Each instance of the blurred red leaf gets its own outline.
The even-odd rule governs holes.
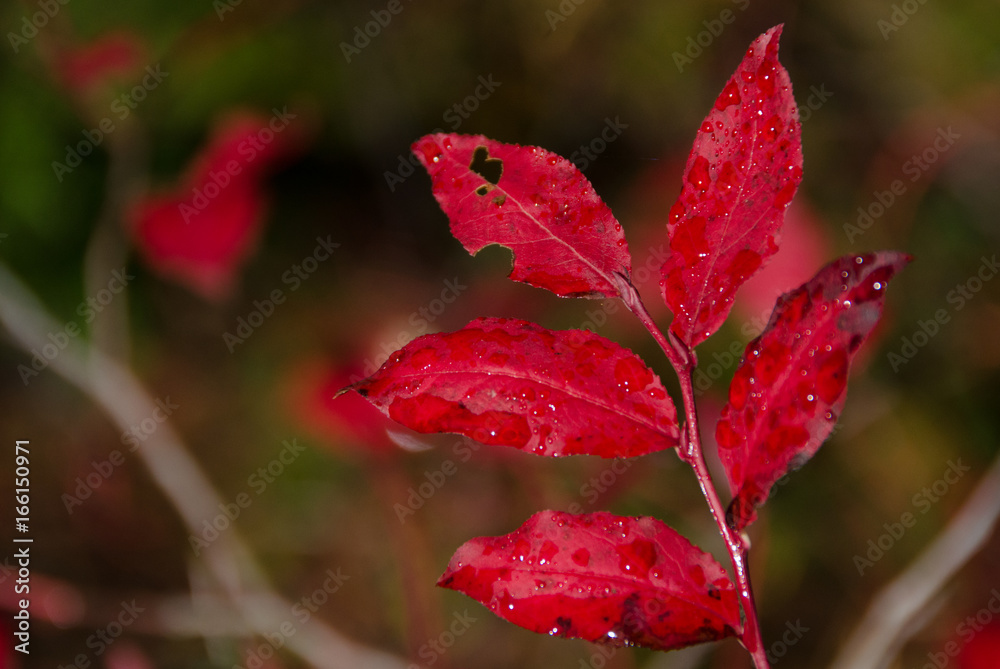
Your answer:
[[[104,660],[104,666],[108,669],[155,669],[155,666],[143,650],[138,644],[124,640],[108,648],[108,652]]]
[[[965,643],[957,657],[957,663],[958,669],[996,669],[1000,656],[1000,618],[996,617],[1000,610],[992,608],[995,601],[1000,606],[1000,593],[994,588],[991,592],[992,598],[989,603],[989,608],[981,610],[978,616],[969,616],[962,625],[963,633],[955,643]],[[990,613],[990,621],[984,626],[981,621],[983,611]],[[947,662],[948,655],[944,655],[944,662]]]
[[[151,267],[161,274],[178,281],[209,299],[219,299],[230,292],[238,266],[249,256],[255,244],[267,207],[267,197],[264,192],[264,178],[277,161],[288,155],[297,142],[292,131],[282,125],[281,114],[268,118],[239,114],[227,117],[216,127],[208,144],[192,162],[185,175],[175,187],[163,193],[147,195],[130,211],[130,222],[137,247]]]
[[[632,644],[666,651],[740,633],[740,613],[734,586],[717,562],[661,521],[648,517],[623,517],[604,512],[580,515],[544,510],[532,516],[517,530],[505,536],[475,538],[459,547],[438,584],[472,597],[506,620],[535,632],[619,645]]]
[[[448,216],[453,234],[472,255],[489,244],[500,244],[512,250],[514,257],[510,279],[550,290],[560,296],[587,297],[617,297],[619,277],[630,278],[631,262],[623,230],[606,204],[597,195],[588,180],[571,162],[541,148],[498,143],[481,135],[432,134],[424,137],[413,144],[413,152],[431,175],[435,197]]]
[[[99,87],[112,78],[124,78],[139,70],[143,65],[143,61],[146,56],[146,49],[142,41],[133,33],[125,31],[107,33],[89,43],[64,49],[58,52],[55,59],[56,74],[65,85],[74,90],[80,92]]]
[[[840,258],[819,271],[812,280],[780,298],[764,333],[749,343],[729,388],[729,398],[715,431],[720,454],[734,498],[728,511],[730,525],[740,530],[757,518],[755,509],[766,500],[774,483],[812,457],[831,431],[844,404],[849,367],[858,350],[881,317],[887,283],[910,259],[904,254],[892,251]]]
[[[785,214],[781,235],[781,246],[775,255],[753,276],[740,288],[735,300],[735,308],[741,315],[758,323],[754,335],[760,333],[777,299],[783,294],[799,286],[812,278],[817,267],[822,266],[832,254],[832,246],[821,221],[813,210],[799,197],[791,203]]]
[[[551,331],[523,320],[479,318],[455,333],[421,335],[391,357],[373,376],[351,387],[395,420],[419,432],[457,432],[487,444],[506,445],[537,454],[553,456],[588,454],[609,458],[638,456],[676,446],[679,438],[675,407],[658,378],[637,356],[617,344],[586,330]]]
[[[337,395],[347,385],[359,377],[360,366],[342,365],[328,359],[308,359],[293,369],[286,382],[285,402],[291,416],[317,438],[340,453],[351,451],[367,455],[389,454],[398,450],[397,444],[389,435],[388,430],[408,431],[356,394]]]
[[[663,298],[675,316],[670,328],[686,345],[694,347],[715,332],[729,314],[736,291],[776,251],[783,214],[803,176],[799,120],[788,74],[777,59],[778,42],[782,27],[777,25],[754,41],[700,128],[686,166],[681,194],[669,212],[668,231],[671,252],[661,269]]]

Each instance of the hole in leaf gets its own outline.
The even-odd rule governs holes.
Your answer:
[[[503,162],[499,159],[489,158],[488,149],[484,146],[478,146],[474,152],[472,161],[469,166],[470,170],[478,174],[489,182],[494,185],[498,184],[503,171]],[[478,194],[483,195],[490,190],[484,186],[477,190]],[[484,187],[487,191],[482,191]]]

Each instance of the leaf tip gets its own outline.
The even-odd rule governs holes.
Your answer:
[[[368,390],[365,385],[368,379],[364,379],[344,387],[340,389],[333,395],[333,399],[336,399],[353,390],[363,397],[367,398],[368,394]]]

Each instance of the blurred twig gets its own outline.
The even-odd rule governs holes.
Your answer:
[[[153,414],[156,407],[154,400],[128,368],[100,350],[73,338],[49,363],[52,370],[77,387],[106,413],[122,431]],[[204,551],[206,564],[247,626],[256,634],[274,634],[289,618],[293,604],[271,590],[253,556],[235,528],[230,528]],[[190,532],[197,533],[202,522],[216,513],[223,501],[169,423],[163,423],[137,451],[157,484],[177,510]],[[288,648],[316,667],[327,669],[403,669],[404,661],[386,653],[357,644],[314,618],[286,639]],[[22,282],[0,262],[0,320],[13,338],[25,351],[40,350],[48,343],[47,333],[57,332],[60,327]]]
[[[989,539],[1000,516],[1000,455],[998,455],[967,501],[944,530],[907,569],[875,596],[866,614],[831,665],[831,669],[882,669],[888,665],[893,655],[920,627],[912,624],[943,586]]]
[[[369,477],[378,496],[385,520],[386,530],[396,555],[396,560],[402,585],[407,622],[407,634],[411,656],[416,657],[421,647],[439,630],[446,629],[441,617],[440,597],[437,588],[428,590],[423,584],[433,582],[431,552],[423,532],[414,526],[414,522],[404,523],[397,517],[393,502],[398,491],[408,489],[411,482],[395,460],[373,464],[368,468]],[[446,657],[441,657],[443,666],[447,667],[449,663]]]
[[[146,187],[146,173],[144,169],[146,150],[145,133],[137,122],[126,120],[116,132],[108,136],[109,167],[106,181],[104,202],[85,254],[84,276],[85,294],[93,298],[103,289],[114,271],[124,266],[128,256],[128,247],[123,234],[124,212],[132,198]],[[91,329],[93,347],[115,355],[118,359],[128,360],[130,347],[128,323],[127,296],[124,291],[104,307],[101,316],[93,321]]]

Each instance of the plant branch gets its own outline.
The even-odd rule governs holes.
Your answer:
[[[129,369],[115,359],[85,343],[73,338],[48,364],[52,369],[91,399],[123,431],[152,414],[158,405]],[[262,571],[235,528],[231,528],[204,550],[205,562],[248,627],[259,635],[272,634],[291,618],[292,604],[270,589]],[[190,532],[197,533],[202,522],[216,513],[223,501],[169,423],[165,421],[136,452],[146,465],[153,479],[174,506]],[[361,666],[379,669],[403,669],[405,663],[399,658],[355,643],[313,617],[285,641],[288,647],[312,665],[325,669],[350,669]],[[48,342],[47,333],[57,332],[60,327],[25,286],[4,265],[0,263],[0,321],[23,350],[42,349]]]
[[[631,291],[621,291],[629,296],[624,300],[657,342],[674,368],[680,383],[685,416],[685,427],[679,456],[692,467],[729,554],[734,568],[739,596],[744,614],[744,628],[740,641],[752,656],[757,669],[768,669],[768,663],[764,649],[749,575],[748,556],[748,543],[744,536],[730,527],[726,521],[726,513],[704,458],[692,379],[692,375],[697,365],[695,352],[672,336],[668,340],[658,328],[641,301],[635,288],[630,285]]]
[[[686,419],[687,457],[685,461],[692,466],[702,491],[726,545],[734,568],[740,600],[744,613],[744,629],[740,639],[745,648],[750,652],[758,669],[768,669],[769,665],[764,650],[750,578],[748,559],[748,547],[746,539],[726,522],[726,512],[713,482],[704,457],[692,383],[693,368],[678,371],[685,409]]]
[[[106,180],[104,201],[86,251],[84,261],[84,293],[89,298],[98,299],[99,292],[107,286],[114,271],[124,267],[128,256],[128,246],[123,233],[124,212],[131,199],[146,186],[145,160],[146,156],[146,139],[142,127],[130,117],[107,138],[109,165]],[[129,357],[129,340],[127,296],[124,290],[103,307],[99,318],[94,319],[91,326],[91,339],[93,348],[102,350],[123,360]]]
[[[866,613],[831,665],[831,669],[879,669],[890,664],[892,650],[902,647],[908,637],[919,630],[912,623],[946,583],[987,541],[994,531],[1000,514],[1000,456],[997,457],[958,513],[938,536],[909,567],[875,596]]]
[[[628,280],[623,277],[619,277],[618,287],[622,298],[626,305],[647,329],[659,345],[671,364],[678,373],[692,364],[692,359],[688,357],[689,351],[685,351],[683,346],[671,335],[669,339],[663,335],[653,320],[641,299],[635,286]]]

